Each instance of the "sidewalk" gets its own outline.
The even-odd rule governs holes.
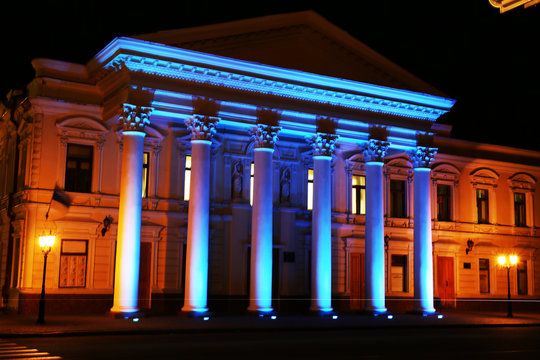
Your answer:
[[[508,318],[505,313],[489,313],[448,311],[442,313],[442,319],[432,316],[424,317],[419,315],[405,314],[394,314],[392,319],[382,316],[375,317],[366,315],[344,314],[338,314],[338,318],[303,315],[279,315],[274,319],[267,317],[261,318],[250,316],[215,315],[206,319],[201,317],[193,318],[188,318],[176,316],[156,316],[142,317],[135,321],[128,319],[115,319],[106,315],[80,316],[45,316],[45,324],[36,324],[37,315],[32,317],[13,314],[0,314],[0,338],[43,336],[81,336],[109,334],[113,335],[151,333],[169,333],[217,331],[263,331],[296,330],[355,329],[414,327],[482,327],[505,326],[540,326],[540,313],[514,313],[514,317]]]

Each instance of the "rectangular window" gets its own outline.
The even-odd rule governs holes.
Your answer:
[[[390,180],[390,217],[401,218],[407,218],[406,207],[406,198],[405,181],[401,180]]]
[[[477,189],[476,194],[477,205],[477,209],[478,223],[481,224],[489,224],[489,194],[487,189]]]
[[[59,288],[84,288],[86,284],[87,255],[88,245],[87,240],[62,240],[61,246],[60,263]]]
[[[527,269],[527,262],[525,261],[519,261],[517,265],[517,282],[518,294],[521,295],[527,295],[528,293]]]
[[[480,293],[488,293],[490,292],[490,288],[489,263],[489,259],[479,259],[479,277]]]
[[[351,214],[358,214],[365,215],[365,205],[366,207],[365,200],[366,191],[365,182],[365,176],[353,175],[352,178],[352,182],[351,205]]]
[[[450,208],[450,199],[451,189],[449,185],[443,185],[437,184],[437,219],[440,221],[451,221]]]
[[[253,200],[254,184],[254,175],[255,167],[254,169],[254,164],[252,161],[250,168],[250,203],[251,207],[253,204]]]
[[[391,260],[391,287],[392,291],[401,292],[408,292],[407,283],[407,255],[392,255]]]
[[[314,176],[313,169],[308,169],[308,173],[307,192],[307,210],[312,210],[313,208],[313,182]]]
[[[148,152],[144,152],[143,157],[143,171],[142,192],[142,197],[144,198],[148,197],[149,177],[149,154]]]
[[[515,222],[515,226],[521,227],[525,227],[527,225],[526,222],[526,207],[525,194],[523,193],[514,193],[514,208]]]
[[[190,193],[190,188],[191,168],[191,156],[187,155],[186,154],[185,161],[184,182],[184,201],[189,201]]]
[[[93,151],[93,146],[74,144],[68,144],[67,147],[65,182],[64,187],[66,191],[80,192],[87,193],[91,192],[92,167]]]

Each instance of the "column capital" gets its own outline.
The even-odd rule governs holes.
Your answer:
[[[390,144],[389,142],[380,140],[373,139],[369,139],[365,145],[362,151],[364,155],[365,162],[384,162],[384,157],[386,156],[387,150]]]
[[[255,148],[269,148],[273,149],[275,144],[278,139],[277,135],[281,128],[282,127],[263,124],[257,124],[256,127],[249,130],[250,133],[254,139],[255,143]]]
[[[310,144],[313,149],[313,156],[326,156],[330,157],[334,153],[337,140],[340,136],[335,134],[320,133],[316,133],[316,134],[306,138],[306,141]]]
[[[119,122],[123,129],[123,131],[135,131],[144,132],[145,127],[150,124],[149,116],[153,109],[153,108],[124,103],[122,111],[120,115]]]
[[[418,146],[413,150],[408,153],[412,163],[413,168],[429,168],[430,164],[434,159],[434,157],[437,152],[437,148],[432,148],[428,147]]]
[[[208,140],[210,141],[216,132],[216,125],[219,121],[219,117],[207,116],[198,114],[194,114],[189,118],[184,121],[188,129],[191,133],[191,140]]]

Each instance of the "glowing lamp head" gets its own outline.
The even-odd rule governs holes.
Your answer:
[[[518,260],[518,256],[514,255],[512,255],[508,258],[510,259],[510,264],[513,265],[517,264]]]
[[[506,264],[506,256],[500,256],[499,255],[498,260],[499,265],[501,265],[501,266]]]
[[[40,236],[39,239],[39,243],[42,250],[43,251],[47,253],[49,252],[54,244],[55,240],[55,236],[53,235],[49,235],[45,236]]]

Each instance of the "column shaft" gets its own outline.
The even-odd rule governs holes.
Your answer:
[[[385,301],[385,271],[384,248],[384,211],[383,206],[384,202],[383,193],[383,162],[366,162],[366,208],[365,241],[365,289],[366,301],[365,310],[371,312],[379,313],[386,312]]]
[[[140,131],[123,131],[123,146],[118,227],[118,236],[116,254],[116,267],[113,306],[110,311],[120,313],[138,312],[138,291],[141,231],[141,218],[143,154],[145,133]]]
[[[313,192],[312,229],[312,287],[312,291],[311,310],[325,312],[332,311],[331,302],[331,240],[331,181],[330,156],[314,156],[313,161],[314,169]]]
[[[415,311],[431,313],[435,311],[433,301],[433,269],[432,246],[431,211],[430,186],[430,168],[415,168],[414,171],[414,281]]]
[[[273,236],[272,228],[273,222],[272,218],[273,204],[272,197],[273,193],[272,180],[273,173],[272,169],[273,153],[273,148],[260,147],[254,149],[254,188],[252,214],[251,267],[250,292],[250,298],[249,311],[266,312],[272,311],[272,250]]]
[[[190,312],[207,312],[208,258],[209,231],[210,152],[211,140],[192,140],[192,150],[190,192],[188,215],[188,226],[186,260],[185,297],[184,305],[181,311]]]

